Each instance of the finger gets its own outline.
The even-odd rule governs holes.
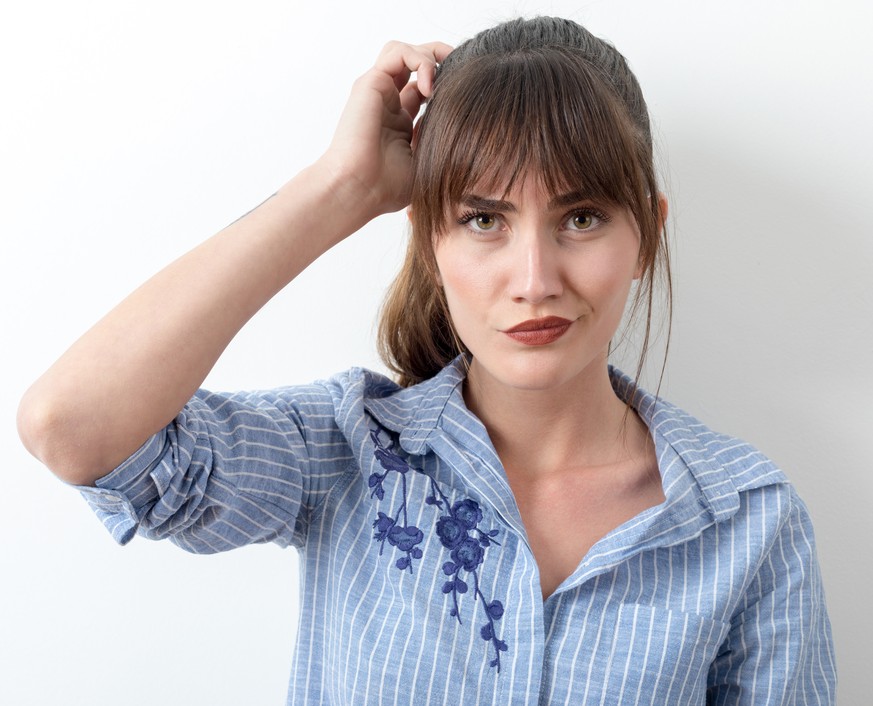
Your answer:
[[[429,96],[432,91],[433,81],[437,63],[445,58],[451,50],[450,46],[440,42],[436,42],[422,45],[411,45],[399,42],[389,42],[377,59],[375,68],[389,74],[393,79],[398,91],[402,90],[407,83],[412,72],[417,72],[418,90],[425,96]]]
[[[428,62],[419,67],[417,71],[417,81],[420,93],[425,97],[429,97],[432,94],[437,65],[443,61],[453,49],[453,47],[442,42],[433,42],[420,45],[418,48],[424,51],[429,57],[433,57],[433,63]]]
[[[436,41],[419,45],[421,48],[426,49],[431,52],[438,62],[442,62],[454,48],[454,47],[443,42]]]
[[[425,98],[419,89],[417,81],[409,81],[400,93],[400,100],[402,108],[409,114],[410,118],[415,119]]]

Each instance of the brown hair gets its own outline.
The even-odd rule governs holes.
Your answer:
[[[508,21],[480,33],[452,51],[437,71],[433,93],[417,128],[411,200],[412,234],[401,270],[388,292],[379,323],[379,354],[405,387],[431,377],[466,348],[455,334],[438,278],[433,245],[445,230],[448,212],[474,187],[487,190],[499,188],[508,193],[517,181],[533,173],[549,193],[579,190],[594,201],[628,207],[640,229],[642,274],[631,309],[632,318],[643,305],[646,310],[645,329],[637,372],[639,377],[650,336],[655,281],[661,268],[665,274],[668,310],[671,302],[668,250],[659,204],[648,112],[638,83],[620,52],[573,21],[557,18],[541,17]]]

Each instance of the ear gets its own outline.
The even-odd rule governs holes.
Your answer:
[[[669,206],[667,198],[665,194],[659,191],[658,196],[658,202],[660,218],[659,231],[664,229],[669,210]]]
[[[657,196],[658,201],[659,219],[659,233],[661,233],[665,226],[669,210],[669,206],[667,198],[665,194],[660,191]],[[634,273],[634,279],[639,279],[643,273],[643,262],[638,262],[637,267]]]

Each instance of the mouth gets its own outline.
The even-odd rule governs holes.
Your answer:
[[[526,320],[502,332],[514,340],[525,345],[534,346],[546,345],[557,340],[567,332],[573,321],[558,316],[550,316],[542,318]]]

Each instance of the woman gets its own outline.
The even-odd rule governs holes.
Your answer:
[[[666,267],[666,200],[656,187],[646,106],[638,85],[619,52],[570,21],[542,18],[500,24],[459,46],[390,44],[355,86],[328,152],[265,203],[155,276],[86,334],[27,392],[20,409],[20,433],[29,449],[63,479],[76,484],[120,543],[139,533],[203,553],[269,540],[301,551],[302,611],[289,703],[833,703],[833,652],[808,513],[774,464],[743,442],[713,433],[687,414],[645,392],[606,361],[630,292],[648,327],[654,284]],[[257,310],[319,255],[379,214],[408,206],[413,230],[406,261],[390,293],[381,324],[382,352],[401,384],[357,368],[307,387],[217,395],[197,389],[229,341]]]

